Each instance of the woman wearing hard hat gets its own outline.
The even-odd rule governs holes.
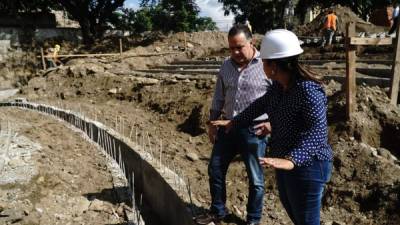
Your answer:
[[[227,130],[248,125],[256,117],[264,113],[269,115],[272,128],[269,150],[266,158],[260,158],[260,163],[265,166],[270,166],[276,169],[276,176],[280,199],[293,223],[297,225],[319,225],[321,202],[323,190],[331,175],[333,154],[328,142],[326,113],[327,107],[327,98],[319,80],[314,73],[307,70],[298,63],[298,57],[303,51],[296,35],[288,30],[278,29],[266,33],[261,46],[260,56],[263,60],[265,75],[274,81],[270,89],[265,95],[258,99],[245,110],[230,121],[219,120],[210,123],[219,126],[226,126]]]

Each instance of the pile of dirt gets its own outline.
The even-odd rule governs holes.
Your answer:
[[[387,30],[388,28],[375,25],[365,21],[356,15],[350,8],[337,5],[329,9],[333,9],[336,14],[338,18],[337,33],[339,35],[344,35],[346,32],[346,25],[350,22],[356,22],[356,32],[376,33],[383,32]],[[307,24],[297,27],[294,31],[297,35],[302,36],[322,36],[322,26],[326,13],[328,9],[324,9],[313,21]]]
[[[16,87],[20,87],[27,84],[27,83],[33,76],[37,72],[35,54],[31,52],[23,51],[20,49],[10,49],[6,54],[1,56],[0,63],[0,89],[8,89]]]

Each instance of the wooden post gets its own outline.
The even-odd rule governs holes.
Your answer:
[[[392,75],[391,79],[390,96],[390,100],[391,104],[396,105],[397,105],[398,96],[400,79],[400,40],[399,36],[400,34],[399,27],[400,29],[400,24],[399,22],[397,26],[396,37],[393,43],[394,43],[394,58],[392,66]]]
[[[48,69],[46,67],[46,62],[44,56],[44,52],[43,48],[41,48],[41,52],[42,66],[43,70],[44,70]]]
[[[347,24],[346,31],[346,86],[345,84],[346,90],[346,113],[347,119],[350,119],[351,117],[352,112],[354,112],[356,101],[356,49],[357,49],[355,45],[351,45],[350,40],[351,37],[356,35],[355,32],[355,22],[351,22]]]
[[[122,51],[123,53],[122,45],[122,40],[120,37],[119,42],[120,55],[121,61],[122,59]]]
[[[187,42],[186,35],[186,31],[184,31],[184,51],[186,51],[187,47]]]

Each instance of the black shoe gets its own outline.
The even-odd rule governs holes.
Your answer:
[[[211,223],[212,222],[217,224],[221,222],[224,218],[224,216],[219,216],[211,213],[207,213],[196,217],[195,222],[200,225],[206,225]]]
[[[246,225],[260,225],[260,222],[247,222]]]

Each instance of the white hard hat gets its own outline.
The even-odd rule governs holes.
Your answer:
[[[276,29],[266,33],[262,41],[260,53],[260,58],[265,59],[275,59],[284,58],[301,54],[303,50],[300,46],[300,42],[297,37],[293,32],[283,29]]]

